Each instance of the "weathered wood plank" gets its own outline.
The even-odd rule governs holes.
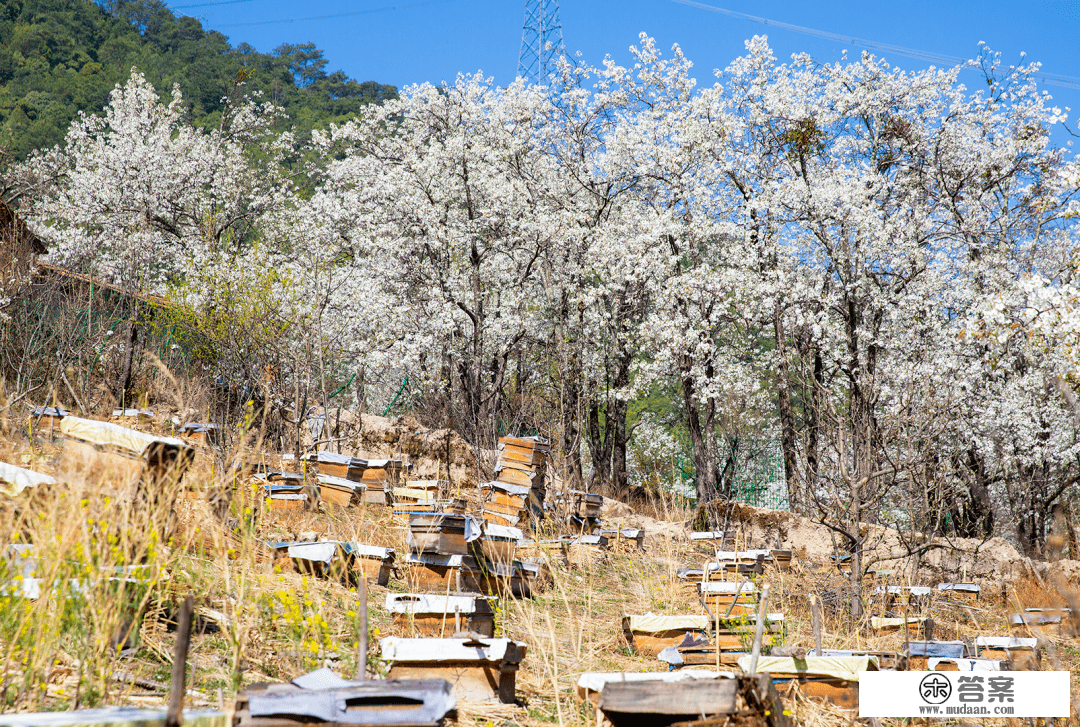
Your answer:
[[[719,679],[715,680],[699,680],[683,683],[641,682],[613,682],[606,684],[600,696],[599,707],[613,723],[620,723],[613,715],[641,715],[646,714],[697,717],[732,713],[737,710],[738,681],[734,679]]]

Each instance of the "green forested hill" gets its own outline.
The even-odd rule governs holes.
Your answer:
[[[159,0],[113,0],[100,4],[90,0],[0,0],[0,146],[21,159],[33,149],[58,143],[78,111],[99,112],[115,84],[126,80],[133,66],[138,67],[163,95],[178,83],[197,125],[213,124],[220,114],[221,100],[241,74],[247,78],[247,87],[284,107],[298,133],[305,136],[311,128],[354,115],[365,105],[397,96],[396,88],[371,81],[360,83],[340,72],[326,73],[327,62],[314,44],[285,44],[270,54],[260,53],[245,44],[233,48],[223,34],[203,28],[198,19],[176,16]]]

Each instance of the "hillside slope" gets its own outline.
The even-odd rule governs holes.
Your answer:
[[[245,80],[245,90],[262,92],[265,98],[283,106],[301,137],[322,124],[359,114],[365,105],[397,96],[396,88],[372,81],[358,82],[340,71],[326,73],[327,61],[313,44],[284,44],[272,53],[261,53],[244,44],[234,48],[223,33],[204,28],[196,18],[176,15],[160,0],[114,0],[102,6],[90,0],[4,0],[0,5],[0,147],[21,159],[34,149],[58,144],[77,112],[99,113],[113,87],[128,78],[132,67],[138,67],[161,93],[167,94],[174,84],[179,84],[196,125],[211,125],[220,119],[222,104],[237,80]]]

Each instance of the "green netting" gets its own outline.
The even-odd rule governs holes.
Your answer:
[[[719,450],[720,496],[724,499],[772,509],[789,509],[783,455],[779,439],[766,438],[726,437],[721,440]],[[696,475],[692,458],[689,436],[683,432],[677,438],[679,450],[675,460],[675,472],[679,481],[676,488],[692,498],[696,497]]]

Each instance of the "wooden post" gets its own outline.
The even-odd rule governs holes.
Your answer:
[[[822,656],[821,620],[820,615],[819,600],[815,593],[810,595],[812,616],[812,626],[815,645],[815,656]]]
[[[764,585],[762,589],[758,612],[749,672],[751,674],[755,674],[760,654],[762,641],[766,604],[769,592],[769,585]]]
[[[359,590],[359,596],[360,632],[358,642],[357,669],[356,680],[366,680],[366,674],[368,643],[368,627],[367,578],[365,573],[361,571]]]
[[[190,639],[193,610],[193,597],[189,594],[182,603],[178,614],[177,637],[174,649],[174,655],[169,696],[165,721],[165,727],[180,727],[182,720],[183,701],[186,688],[186,665]]]
[[[909,611],[907,601],[904,602],[903,617],[904,636],[905,644],[905,653],[910,657],[910,636],[908,618]]]
[[[720,623],[719,609],[718,607],[714,617],[715,627],[716,661],[716,671],[721,671],[721,660],[719,643]]]
[[[737,559],[736,562],[736,566],[737,574],[735,594],[724,615],[725,620],[731,614],[735,605],[741,596],[744,581]]]

